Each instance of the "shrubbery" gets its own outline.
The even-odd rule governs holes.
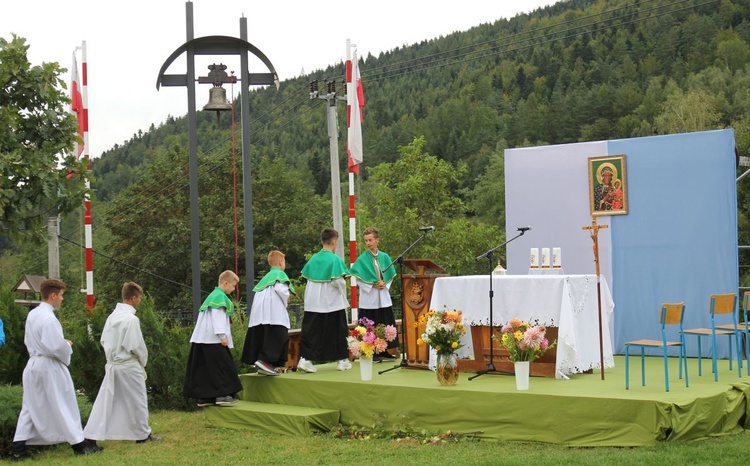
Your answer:
[[[190,347],[189,340],[194,326],[178,326],[155,309],[153,301],[147,295],[140,304],[137,312],[146,344],[149,351],[149,359],[146,367],[150,409],[193,409],[182,396],[182,390],[187,359]],[[65,337],[73,342],[73,354],[69,368],[76,387],[93,403],[103,378],[106,360],[100,342],[101,335],[106,318],[113,309],[103,304],[96,305],[91,316],[87,314],[85,307],[71,306],[66,302],[57,313],[62,325]],[[14,305],[13,296],[9,289],[2,289],[0,293],[0,315],[5,323],[7,342],[0,350],[0,384],[20,385],[23,370],[28,359],[28,353],[23,342],[25,319],[28,313],[26,308]],[[247,325],[246,316],[238,313],[233,320],[232,331],[235,347],[232,354],[239,372],[250,372],[249,368],[240,363]],[[13,417],[19,416],[17,410]]]

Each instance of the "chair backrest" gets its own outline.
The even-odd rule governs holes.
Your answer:
[[[682,324],[684,313],[684,301],[679,303],[668,303],[662,304],[661,311],[661,315],[660,322],[664,325]]]
[[[723,314],[733,314],[736,308],[736,294],[732,293],[728,294],[711,294],[711,302],[710,311],[712,315]]]

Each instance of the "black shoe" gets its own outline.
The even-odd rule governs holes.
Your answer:
[[[381,353],[381,358],[386,359],[397,359],[397,356],[395,356],[387,352],[383,352],[385,353]]]
[[[28,447],[26,445],[25,441],[18,441],[12,443],[11,453],[10,458],[13,461],[21,461],[32,458],[28,451]]]
[[[200,399],[197,404],[198,407],[202,407],[213,406],[217,403],[215,403],[215,398],[211,398],[209,399]]]
[[[382,361],[381,357],[379,356],[373,356],[372,361],[374,364],[381,363]]]
[[[137,440],[136,442],[137,444],[149,442],[160,442],[163,440],[163,436],[156,436],[149,434],[150,435],[146,438],[141,440]]]
[[[85,440],[77,444],[71,446],[73,450],[76,455],[85,455],[97,453],[103,451],[103,447],[97,445],[95,441],[89,440]]]

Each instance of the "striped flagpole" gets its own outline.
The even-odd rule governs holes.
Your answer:
[[[92,227],[92,220],[90,195],[87,194],[85,200],[84,230],[85,232],[85,252],[87,305],[90,313],[94,306],[93,264]],[[87,54],[86,41],[82,41],[82,86],[83,120],[83,134],[84,146],[83,155],[87,163],[87,170],[90,169],[88,162],[90,156],[90,152],[88,124],[88,92],[87,69]],[[86,184],[87,190],[91,186],[87,178]]]
[[[349,155],[348,160],[349,219],[349,244],[350,268],[354,264],[357,258],[357,246],[356,241],[357,237],[356,222],[355,197],[354,192],[355,172],[358,172],[358,166],[351,163],[351,158]],[[347,92],[356,92],[355,84],[352,81],[352,66],[351,41],[347,38],[346,47],[346,70]],[[351,314],[352,322],[356,323],[358,319],[358,297],[356,277],[351,275]],[[347,128],[350,124],[352,111],[359,111],[359,109],[352,109],[348,100],[347,105]]]

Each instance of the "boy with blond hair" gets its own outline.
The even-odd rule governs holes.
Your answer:
[[[202,304],[190,341],[191,345],[183,391],[184,397],[199,399],[198,406],[222,405],[230,405],[238,402],[234,395],[242,389],[230,350],[233,346],[230,318],[234,315],[234,305],[229,296],[235,289],[240,280],[232,270],[226,270],[219,276],[218,285]]]
[[[82,455],[100,452],[103,448],[84,438],[79,409],[77,404],[75,388],[68,368],[73,350],[71,341],[64,338],[61,325],[54,312],[63,303],[66,286],[62,281],[55,279],[46,279],[41,282],[40,291],[42,302],[29,312],[26,321],[24,342],[30,356],[23,373],[23,401],[13,441],[11,455],[11,460],[22,460],[30,457],[27,445],[50,445],[66,442],[70,444],[75,454]]]
[[[275,250],[268,254],[268,263],[271,268],[253,289],[255,293],[249,319],[242,359],[246,364],[254,365],[260,375],[275,376],[280,372],[285,371],[287,363],[290,322],[287,307],[290,294],[295,294],[295,289],[285,271],[285,256],[281,251]]]

